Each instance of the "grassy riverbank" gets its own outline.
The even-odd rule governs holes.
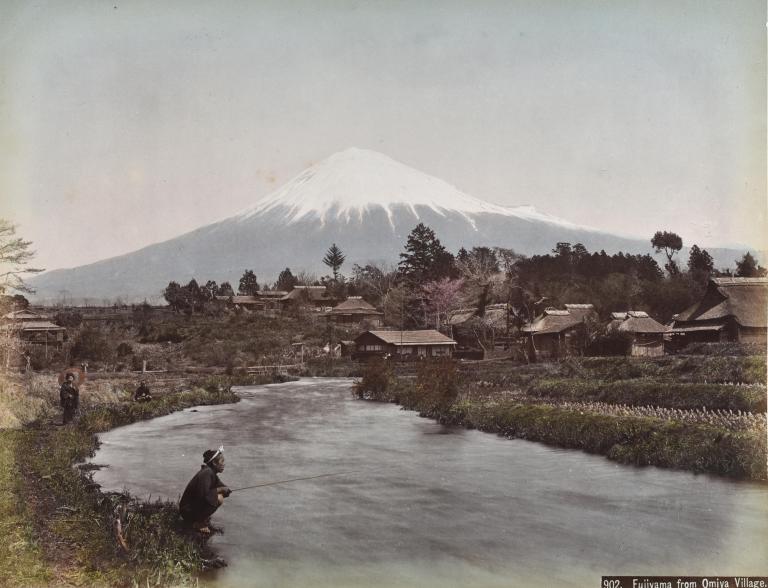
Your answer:
[[[168,503],[142,503],[123,493],[102,493],[87,471],[73,465],[92,455],[97,446],[97,433],[136,421],[163,415],[192,406],[236,402],[238,398],[223,381],[210,381],[186,391],[168,394],[144,404],[120,401],[117,397],[110,402],[88,402],[79,421],[67,426],[54,426],[47,417],[50,411],[40,411],[43,418],[21,429],[0,431],[0,529],[4,533],[0,548],[0,585],[19,586],[62,585],[155,586],[195,584],[194,574],[201,569],[205,555],[202,545],[178,531],[176,505]],[[121,521],[124,547],[118,542],[114,527],[118,517]]]
[[[566,362],[526,366],[495,362],[465,366],[444,361],[421,365],[415,378],[394,377],[391,367],[380,361],[368,365],[357,387],[358,397],[395,402],[444,423],[601,454],[622,463],[680,469],[758,481],[768,480],[766,468],[766,416],[765,359],[761,357],[671,357],[656,359],[611,358],[575,359]]]

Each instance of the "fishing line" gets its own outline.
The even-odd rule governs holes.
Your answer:
[[[321,478],[335,476],[346,475],[358,472],[350,471],[352,472],[343,472],[324,474],[306,477],[302,477],[278,481],[268,482],[244,487],[233,489],[231,489],[231,492],[235,492],[248,489],[277,485],[291,482]]]

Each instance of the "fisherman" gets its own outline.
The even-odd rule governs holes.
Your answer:
[[[200,469],[190,481],[186,487],[179,504],[180,515],[186,523],[190,525],[192,529],[207,535],[211,533],[210,525],[210,518],[223,503],[225,498],[231,494],[231,490],[219,479],[218,474],[223,472],[225,463],[223,452],[223,445],[217,450],[206,450],[203,454],[203,464]]]
[[[136,390],[134,396],[134,400],[137,402],[144,402],[152,400],[152,398],[149,387],[147,386],[146,381],[142,379],[139,386]]]
[[[60,404],[63,409],[63,424],[67,424],[74,418],[79,406],[79,391],[75,383],[75,375],[71,372],[67,372],[64,381],[61,385],[60,390]]]

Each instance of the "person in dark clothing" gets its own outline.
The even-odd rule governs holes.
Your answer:
[[[149,388],[144,380],[141,380],[139,386],[136,390],[134,396],[134,400],[138,402],[143,402],[148,401],[152,399]]]
[[[60,388],[60,404],[63,409],[63,424],[67,424],[74,418],[79,406],[79,391],[75,383],[75,377],[73,373],[67,373],[65,379]]]
[[[224,469],[223,446],[216,451],[206,450],[203,454],[204,464],[187,485],[181,498],[179,505],[180,514],[184,521],[194,529],[205,534],[210,534],[209,519],[223,503],[224,499],[231,494],[231,490],[222,482],[218,476]]]

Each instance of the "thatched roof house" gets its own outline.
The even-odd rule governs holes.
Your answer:
[[[283,309],[303,305],[311,306],[316,308],[333,307],[340,301],[330,293],[325,286],[295,286],[292,290],[279,299]]]
[[[354,357],[359,358],[388,355],[400,358],[418,358],[451,356],[457,342],[435,330],[414,330],[412,331],[367,331],[358,336],[355,340],[356,347]]]
[[[338,324],[354,325],[366,322],[373,327],[381,326],[384,312],[379,311],[360,296],[351,296],[346,300],[327,312],[325,316],[331,321]]]
[[[611,314],[611,320],[607,326],[607,332],[625,333],[630,341],[627,351],[630,356],[659,356],[664,354],[664,334],[668,331],[668,327],[658,322],[643,311],[629,311],[625,312],[615,312]]]
[[[530,324],[523,327],[522,331],[527,339],[529,356],[534,359],[539,358],[558,358],[570,355],[582,355],[586,344],[586,324],[588,320],[596,320],[597,316],[593,304],[566,304],[564,310],[548,308]]]
[[[707,289],[701,300],[684,311],[673,317],[670,333],[674,346],[678,348],[693,342],[739,341],[765,344],[768,330],[768,278],[750,278],[727,277],[710,279]]]

